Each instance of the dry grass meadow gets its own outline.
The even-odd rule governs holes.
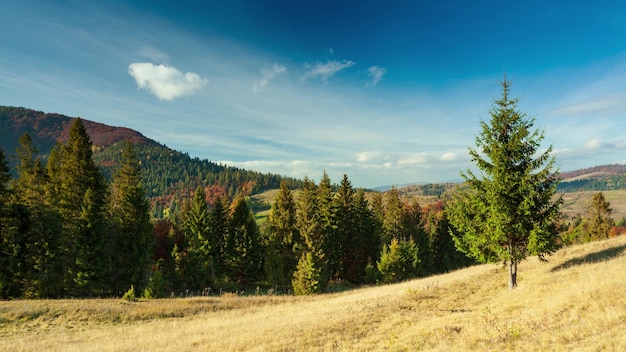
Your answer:
[[[603,241],[568,247],[550,257],[548,263],[541,263],[535,258],[524,261],[519,267],[519,288],[509,293],[505,269],[496,265],[482,265],[443,275],[393,285],[365,288],[336,294],[302,297],[260,295],[245,297],[226,295],[220,297],[152,300],[129,303],[119,299],[12,301],[0,302],[0,351],[7,351],[356,351],[413,351],[417,350],[450,351],[476,350],[481,351],[519,350],[528,351],[626,351],[626,235]]]
[[[564,193],[563,196],[564,202],[560,211],[569,216],[575,216],[577,213],[584,217],[588,217],[588,210],[593,197],[594,191],[587,191],[583,192],[572,192]],[[604,195],[606,200],[611,204],[611,208],[613,209],[612,216],[614,220],[618,221],[625,217],[626,217],[626,190],[609,190],[607,191],[601,191]]]

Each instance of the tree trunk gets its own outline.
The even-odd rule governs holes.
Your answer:
[[[508,286],[509,290],[512,290],[517,287],[517,263],[514,263],[513,260],[510,260],[509,265],[509,281]]]

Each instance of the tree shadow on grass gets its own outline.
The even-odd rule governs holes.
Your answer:
[[[591,253],[581,257],[571,259],[551,269],[551,272],[555,272],[564,269],[568,268],[575,265],[580,265],[585,264],[596,263],[609,260],[619,256],[626,251],[626,245],[620,245],[622,246],[613,247],[601,250]]]

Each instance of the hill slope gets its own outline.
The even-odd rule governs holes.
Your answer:
[[[626,189],[626,165],[612,164],[614,165],[604,165],[561,173],[559,177],[561,181],[558,187],[559,192],[599,191]]]
[[[462,350],[522,350],[526,351],[625,350],[626,292],[623,281],[626,276],[626,235],[608,240],[565,248],[542,263],[535,259],[524,261],[520,266],[519,288],[511,293],[506,290],[506,272],[498,265],[480,265],[448,274],[393,285],[367,288],[336,294],[305,297],[275,296],[264,295],[247,297],[226,294],[222,297],[156,300],[129,304],[113,300],[0,302],[0,349],[35,350],[150,350],[154,351],[229,350],[272,350],[283,351],[334,350],[357,351],[391,350],[398,351],[429,350],[439,351]]]
[[[209,201],[220,195],[232,197],[238,193],[251,194],[265,189],[278,188],[283,177],[279,175],[262,173],[214,163],[210,161],[191,157],[187,154],[173,150],[150,139],[138,132],[124,127],[115,127],[83,119],[81,119],[92,141],[94,149],[94,158],[101,167],[106,178],[110,179],[120,161],[124,141],[129,141],[135,144],[137,153],[143,167],[143,182],[153,207],[153,216],[160,218],[166,210],[175,211],[179,205],[178,200],[189,196],[200,185],[204,186]],[[55,143],[67,141],[70,127],[75,118],[53,113],[45,113],[25,108],[7,107],[0,106],[0,147],[5,149],[7,155],[13,154],[18,144],[19,137],[26,132],[30,134],[34,144],[45,158]],[[292,187],[298,184],[296,180],[288,179]]]
[[[55,113],[46,113],[25,108],[0,106],[0,131],[1,141],[0,146],[12,153],[18,145],[18,138],[25,133],[30,133],[34,145],[43,153],[47,153],[57,142],[66,142],[69,136],[69,129],[75,118]],[[102,149],[110,146],[118,142],[127,140],[137,144],[146,144],[157,145],[158,143],[144,136],[139,132],[123,127],[115,127],[83,119],[83,123],[96,149]]]

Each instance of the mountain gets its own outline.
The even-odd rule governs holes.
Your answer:
[[[561,181],[558,187],[558,192],[591,191],[600,191],[622,189],[626,189],[626,165],[614,164],[609,165],[604,165],[560,173],[559,177]]]
[[[129,128],[109,126],[98,122],[81,119],[93,144],[94,158],[100,166],[105,177],[110,180],[120,160],[124,141],[129,141],[133,143],[143,168],[143,183],[153,208],[153,215],[159,219],[167,212],[174,212],[179,208],[181,199],[191,196],[199,185],[203,186],[209,202],[213,201],[218,196],[232,197],[240,193],[249,195],[268,189],[278,188],[282,179],[287,179],[291,187],[298,186],[300,181],[274,174],[265,173],[237,168],[191,157],[187,154],[169,148]],[[46,113],[25,108],[0,106],[0,147],[5,150],[7,156],[13,155],[20,136],[27,132],[31,135],[34,145],[45,159],[55,143],[67,141],[70,127],[75,118],[55,113]]]
[[[626,189],[626,165],[616,164],[603,165],[559,173],[558,177],[560,181],[557,191],[562,193],[584,191],[602,191],[622,189]],[[416,183],[397,186],[396,187],[401,195],[410,196],[425,196],[440,197],[447,191],[453,188],[460,183],[442,182],[440,183]],[[373,189],[383,192],[392,188],[384,186]]]
[[[35,146],[42,152],[47,152],[58,142],[66,142],[69,136],[69,129],[75,118],[53,113],[46,113],[21,107],[12,107],[0,106],[0,135],[2,139],[0,146],[9,152],[13,152],[18,144],[18,138],[25,133],[29,133]],[[108,126],[104,124],[83,119],[83,123],[95,148],[100,149],[108,147],[118,142],[127,140],[136,144],[151,145],[158,145],[158,143],[129,128]]]

